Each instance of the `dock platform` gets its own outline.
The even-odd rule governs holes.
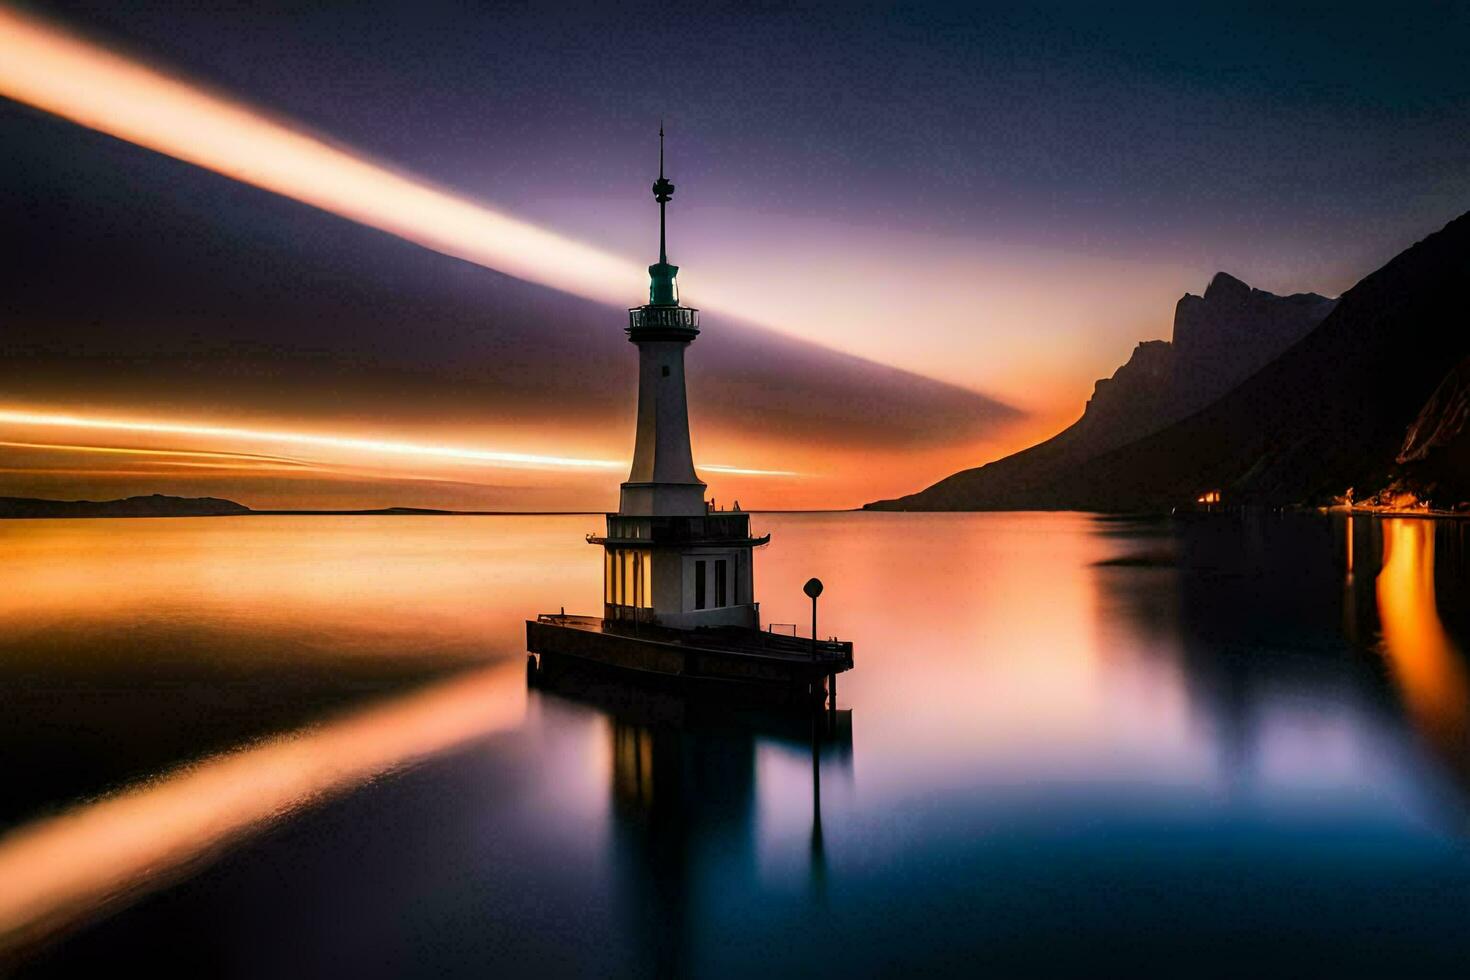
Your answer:
[[[740,698],[821,703],[835,686],[835,675],[853,668],[853,643],[836,640],[819,641],[749,628],[721,627],[670,629],[651,624],[608,621],[597,617],[546,613],[527,621],[527,649],[539,658],[533,667],[554,672],[563,658],[656,681]]]

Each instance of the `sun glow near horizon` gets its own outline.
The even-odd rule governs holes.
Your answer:
[[[0,95],[71,122],[408,240],[431,250],[599,302],[623,305],[647,278],[643,265],[546,229],[393,168],[231,96],[91,40],[40,16],[0,4]],[[317,455],[350,456],[359,465],[367,454],[449,464],[571,472],[615,471],[628,465],[627,459],[570,453],[542,453],[308,432],[126,417],[122,413],[39,409],[11,405],[0,416],[0,425],[180,437],[189,443],[162,449],[193,449],[195,440],[209,440],[208,451],[250,450],[257,444],[311,448]],[[789,469],[741,465],[736,462],[700,462],[701,471],[755,479],[809,476]],[[269,464],[302,474],[311,468],[278,462]],[[732,299],[722,303],[727,312],[740,306]]]
[[[238,97],[109,47],[40,16],[10,8],[0,0],[0,96],[139,146],[402,238],[428,249],[583,298],[622,307],[636,299],[647,280],[646,265],[521,218],[409,172]],[[1048,349],[1023,338],[993,337],[987,360],[997,360],[997,345],[1008,344],[1004,359],[1018,374],[987,377],[980,386],[968,368],[957,371],[949,355],[921,356],[886,341],[886,318],[911,306],[912,295],[873,290],[892,267],[890,251],[855,253],[850,233],[835,240],[788,223],[785,234],[819,256],[806,262],[801,276],[783,280],[770,274],[771,227],[763,223],[758,233],[740,225],[749,215],[721,217],[732,255],[717,251],[720,280],[698,286],[697,306],[822,347],[1024,406],[1050,401],[1061,390],[1071,399],[1075,378],[1056,379],[1054,366],[1034,363]],[[908,241],[903,250],[924,252],[923,269],[939,263],[973,272],[976,261],[992,265],[1002,257],[956,241],[931,243]],[[958,338],[972,329],[976,295],[959,291],[944,301],[931,297],[929,315]],[[1056,319],[1073,313],[1030,290],[1023,319]],[[984,308],[993,309],[1002,301],[987,290]],[[880,240],[889,244],[895,231],[884,227]],[[1013,281],[1016,272],[1008,268],[995,275]],[[1014,296],[1005,316],[1017,319]],[[938,274],[953,284],[952,268]]]
[[[0,409],[0,426],[111,432],[147,435],[189,437],[231,441],[237,444],[269,444],[354,454],[409,457],[438,462],[532,469],[614,471],[628,468],[629,460],[550,455],[437,444],[190,422],[174,422],[53,412]],[[67,451],[139,453],[167,456],[203,456],[240,461],[268,461],[277,465],[310,466],[309,461],[251,452],[164,448],[108,447],[75,444],[29,443],[31,447]],[[718,463],[699,463],[700,468],[713,472],[749,476],[794,477],[804,475],[793,471],[752,468]]]
[[[0,95],[74,123],[402,238],[437,252],[595,301],[624,305],[647,279],[643,265],[530,223],[391,167],[232,96],[94,41],[36,15],[0,4]],[[769,430],[754,442],[749,434],[715,433],[712,449],[744,460],[699,463],[701,471],[730,477],[720,496],[764,496],[740,480],[746,476],[771,488],[772,506],[854,506],[874,497],[905,493],[963,467],[1004,455],[1053,425],[1066,412],[1047,411],[985,439],[926,449],[904,448],[904,465],[913,475],[874,484],[865,452],[810,444],[771,446]],[[52,428],[161,434],[191,441],[208,438],[211,450],[251,450],[253,442],[312,447],[316,454],[350,454],[358,471],[367,453],[383,454],[394,477],[435,479],[399,471],[393,459],[591,474],[627,466],[586,433],[569,433],[561,452],[537,453],[538,445],[513,446],[514,432],[493,435],[505,448],[480,448],[462,437],[459,445],[305,432],[291,422],[281,431],[122,417],[122,406],[78,413],[10,405],[31,418],[23,423],[11,412],[10,425],[39,425],[43,415]],[[786,309],[792,322],[758,322],[811,343],[937,379],[946,372],[886,340],[887,327],[859,323],[851,305],[833,305],[822,328],[806,306],[765,302],[777,287],[765,272],[752,281],[727,257],[721,260],[730,282],[714,291],[702,290],[701,306],[739,316],[742,309]],[[972,304],[968,295],[951,298],[943,318],[969,323]],[[817,290],[828,297],[851,294],[850,276]],[[1030,381],[1028,397],[1045,399],[1050,388],[1025,370]],[[304,477],[310,469],[273,463],[284,476]],[[801,456],[800,473],[784,467],[794,448]],[[969,357],[945,355],[939,365],[970,364]],[[796,487],[795,478],[822,477],[821,486]],[[220,461],[194,465],[195,471],[229,463]],[[972,383],[950,379],[947,383],[973,390]],[[854,257],[844,253],[840,268],[848,269]],[[826,253],[830,242],[808,243]],[[582,493],[565,487],[562,496]]]

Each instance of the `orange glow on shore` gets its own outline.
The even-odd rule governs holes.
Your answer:
[[[496,666],[317,727],[311,727],[201,761],[106,798],[14,830],[0,840],[0,948],[31,942],[105,905],[169,881],[199,861],[300,808],[346,790],[395,767],[517,724],[524,713],[524,688],[518,671]]]

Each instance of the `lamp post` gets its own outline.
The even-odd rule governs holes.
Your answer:
[[[823,583],[814,576],[805,583],[803,590],[812,601],[812,637],[811,656],[814,662],[817,658],[817,600],[823,590]]]
[[[813,662],[817,662],[817,600],[823,591],[823,583],[815,577],[808,580],[802,590],[812,599],[812,635],[811,658]],[[836,674],[835,669],[830,675],[828,682],[829,686],[828,695],[830,699],[832,711],[836,711]],[[814,682],[814,693],[816,693],[816,682]]]

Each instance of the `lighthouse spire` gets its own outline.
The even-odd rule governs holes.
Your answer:
[[[673,192],[674,187],[666,178],[664,172],[664,146],[665,136],[662,121],[659,130],[659,178],[654,187],[655,196],[660,206],[660,263],[667,264],[666,243],[666,204]]]
[[[666,206],[674,192],[675,186],[664,174],[664,130],[661,122],[659,130],[659,177],[652,187],[653,194],[660,207],[660,245],[659,262],[649,268],[650,276],[650,305],[669,306],[678,306],[676,276],[679,268],[668,263],[666,244]]]

